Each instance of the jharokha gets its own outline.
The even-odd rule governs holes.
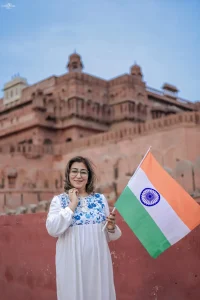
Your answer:
[[[0,101],[0,214],[13,214],[35,212],[46,210],[53,195],[62,193],[64,184],[64,171],[68,159],[76,155],[82,155],[90,158],[94,162],[98,178],[97,191],[103,192],[112,203],[122,191],[148,148],[152,145],[152,152],[159,162],[198,202],[200,198],[200,102],[192,102],[178,98],[178,89],[170,84],[165,83],[160,91],[150,87],[144,82],[141,67],[135,64],[130,68],[130,72],[110,80],[101,79],[83,72],[83,65],[80,55],[75,53],[70,56],[67,65],[68,72],[60,76],[52,76],[33,85],[28,85],[26,79],[17,76],[3,86],[4,96]]]

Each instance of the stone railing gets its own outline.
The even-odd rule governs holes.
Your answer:
[[[5,215],[15,215],[28,214],[32,213],[47,212],[49,208],[51,200],[44,200],[42,201],[41,201],[37,204],[28,204],[24,206],[20,206],[15,209],[8,208],[6,207],[4,208],[4,212],[0,212],[0,216]]]
[[[26,156],[28,159],[30,155],[30,158],[39,157],[45,154],[53,154],[53,149],[52,145],[38,145],[26,144],[22,145],[22,144],[20,145],[15,145],[17,146],[11,145],[13,146],[8,145],[4,145],[0,147],[0,154],[9,154],[7,153],[16,154],[20,154]]]
[[[190,101],[179,97],[175,95],[173,100],[173,98],[169,99],[171,100],[174,102],[182,104],[187,106],[188,108],[188,106],[192,108],[194,108],[195,103],[194,103]],[[164,97],[168,95],[168,94],[163,91],[147,86],[146,88],[147,92],[149,92],[157,95],[160,96]]]
[[[9,189],[5,188],[0,190],[0,215],[4,215],[25,214],[41,212],[45,212],[48,210],[50,202],[54,195],[59,194],[63,192],[62,188],[58,189],[30,189],[26,188],[20,189],[11,188]]]

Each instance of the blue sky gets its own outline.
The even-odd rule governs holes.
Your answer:
[[[9,3],[5,0],[0,0],[0,89],[16,72],[27,79],[30,85],[53,75],[63,75],[66,71],[65,67],[69,56],[75,49],[82,57],[86,72],[102,78],[109,79],[128,72],[131,65],[136,61],[142,68],[144,79],[149,86],[160,89],[163,83],[167,82],[176,85],[180,91],[179,96],[193,101],[200,100],[200,92],[198,88],[200,84],[200,0],[192,0],[95,0],[36,0],[32,1],[14,0],[9,1],[16,7],[8,11],[2,5]]]

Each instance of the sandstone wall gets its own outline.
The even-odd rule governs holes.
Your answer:
[[[198,300],[200,293],[200,245],[199,241],[200,227],[197,228],[184,239],[169,249],[156,259],[152,259],[134,235],[118,215],[117,217],[119,226],[122,230],[122,236],[120,240],[110,243],[110,247],[113,261],[115,282],[117,294],[117,300],[154,300],[158,299],[165,300]],[[55,279],[55,249],[56,239],[50,237],[47,233],[45,227],[46,214],[40,213],[41,214],[18,216],[0,216],[0,288],[2,300],[56,300]]]

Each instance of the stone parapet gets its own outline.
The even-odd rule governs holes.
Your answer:
[[[1,146],[0,151],[2,154],[10,152],[14,153],[18,153],[24,155],[28,158],[40,156],[46,154],[58,155],[65,154],[71,152],[75,149],[83,148],[88,147],[99,146],[111,143],[116,143],[122,140],[131,139],[141,135],[147,135],[158,131],[170,129],[177,127],[184,126],[199,126],[200,122],[200,112],[198,111],[196,112],[188,112],[172,115],[158,119],[146,121],[145,123],[139,123],[128,126],[124,126],[120,125],[119,128],[104,133],[98,134],[93,135],[89,137],[78,139],[78,140],[63,144],[45,145],[12,145],[12,150],[9,145],[5,145]],[[38,119],[34,119],[34,118],[24,124],[18,125],[22,127],[28,124],[31,128],[31,126],[36,125]],[[1,131],[1,135],[7,134],[9,129]]]
[[[54,149],[53,151],[55,155],[64,154],[72,152],[74,149],[91,147],[96,146],[100,146],[106,144],[119,142],[121,140],[132,139],[140,135],[145,135],[161,130],[166,130],[174,127],[181,126],[193,126],[200,125],[200,112],[188,112],[184,113],[172,115],[158,119],[148,121],[144,123],[135,124],[131,126],[127,127],[122,127],[116,130],[111,131],[93,136],[87,138],[83,138],[73,142],[67,144],[59,145],[54,145]]]

